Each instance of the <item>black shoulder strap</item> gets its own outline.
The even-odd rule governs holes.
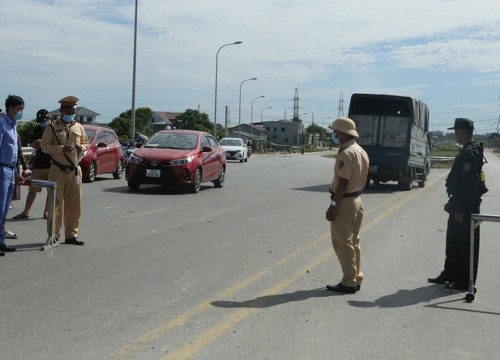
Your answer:
[[[483,142],[480,142],[479,145],[480,150],[480,154],[482,158],[482,162],[481,167],[485,164],[488,163],[488,162],[484,155],[484,147]]]
[[[57,136],[53,127],[53,124],[51,124],[50,127],[53,133],[55,138],[56,138],[58,144],[61,145],[62,145],[60,141]],[[68,157],[64,151],[63,150],[63,154],[67,161],[71,164],[73,164],[73,161]]]

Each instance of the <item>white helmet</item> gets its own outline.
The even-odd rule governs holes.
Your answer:
[[[335,120],[332,124],[331,129],[332,127],[332,130],[347,134],[352,136],[359,139],[359,135],[356,130],[356,126],[353,120],[350,119],[346,117],[340,117]]]

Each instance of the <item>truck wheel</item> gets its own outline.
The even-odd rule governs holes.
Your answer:
[[[364,189],[368,189],[370,186],[370,178],[367,178]]]
[[[406,191],[410,191],[412,186],[412,182],[407,180],[399,180],[398,182],[398,186],[399,190]]]
[[[428,176],[424,175],[422,176],[422,180],[418,182],[418,186],[421,188],[425,187],[426,181],[426,177]]]

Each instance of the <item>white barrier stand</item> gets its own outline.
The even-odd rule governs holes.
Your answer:
[[[466,295],[466,302],[472,302],[476,296],[474,294],[476,290],[474,286],[474,232],[477,227],[484,221],[496,222],[500,222],[500,216],[496,215],[480,214],[471,214],[470,239],[470,262],[469,277],[468,292]]]
[[[52,213],[51,228],[51,233],[48,237],[45,243],[40,249],[40,251],[49,250],[60,246],[58,239],[54,236],[55,214],[55,210],[56,194],[57,184],[56,182],[41,180],[29,179],[25,179],[21,185],[33,185],[42,187],[46,187],[52,189],[52,210],[51,215]]]

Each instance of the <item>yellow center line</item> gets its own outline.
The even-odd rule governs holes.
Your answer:
[[[332,252],[324,252],[317,256],[314,260],[298,270],[288,278],[278,283],[274,286],[264,292],[251,303],[253,307],[236,310],[233,311],[220,322],[209,329],[199,336],[192,342],[185,343],[180,349],[172,352],[166,356],[161,358],[161,360],[184,360],[189,358],[232,327],[258,310],[259,306],[267,300],[266,296],[274,295],[284,290],[307,274],[312,269],[317,267],[332,256]],[[430,186],[419,189],[398,203],[364,226],[360,232],[362,234],[369,230],[387,217],[418,196],[429,190]],[[401,193],[393,198],[400,198],[405,193]]]
[[[316,239],[293,251],[270,266],[260,271],[253,274],[219,293],[211,299],[209,299],[188,310],[177,317],[163,324],[149,332],[141,336],[132,343],[126,345],[107,358],[110,360],[118,360],[130,357],[139,351],[143,349],[170,330],[176,327],[182,326],[191,318],[212,307],[211,303],[218,300],[227,298],[239,291],[247,287],[261,278],[265,275],[272,272],[285,265],[306,251],[319,245],[331,237],[329,231],[323,234]],[[413,194],[391,209],[384,212],[374,220],[362,226],[361,234],[377,224],[391,213],[397,210],[423,192],[431,187],[428,187],[416,190]],[[385,207],[408,193],[401,192],[396,195],[386,200],[366,213],[365,216]],[[316,266],[331,256],[330,252],[320,255],[321,261],[316,265],[314,265],[317,260],[307,266]],[[234,322],[236,323],[246,318],[249,314]],[[214,333],[220,334],[226,330],[220,332],[224,326]],[[288,286],[300,278],[299,277],[285,286]],[[238,318],[236,314],[232,321]],[[281,286],[281,283],[276,286]]]
[[[313,269],[331,257],[331,252],[324,252],[316,257],[314,261],[298,270],[288,278],[262,293],[260,296],[251,303],[251,307],[233,311],[229,314],[220,322],[202,334],[192,343],[187,343],[180,349],[170,353],[166,356],[161,358],[161,360],[180,360],[189,358],[209,343],[228,330],[233,326],[258,310],[260,305],[267,301],[267,296],[281,292],[304,276],[308,270]]]
[[[325,233],[315,240],[308,243],[279,260],[275,262],[272,266],[267,267],[261,271],[253,274],[223,291],[217,294],[214,298],[204,301],[193,308],[183,313],[176,318],[160,326],[146,334],[140,337],[132,344],[126,345],[108,358],[114,360],[123,359],[131,356],[144,348],[168,331],[178,326],[184,325],[186,321],[211,307],[211,302],[229,297],[237,292],[253,283],[265,275],[289,263],[293,258],[297,257],[309,249],[313,248],[326,240],[331,234]]]

